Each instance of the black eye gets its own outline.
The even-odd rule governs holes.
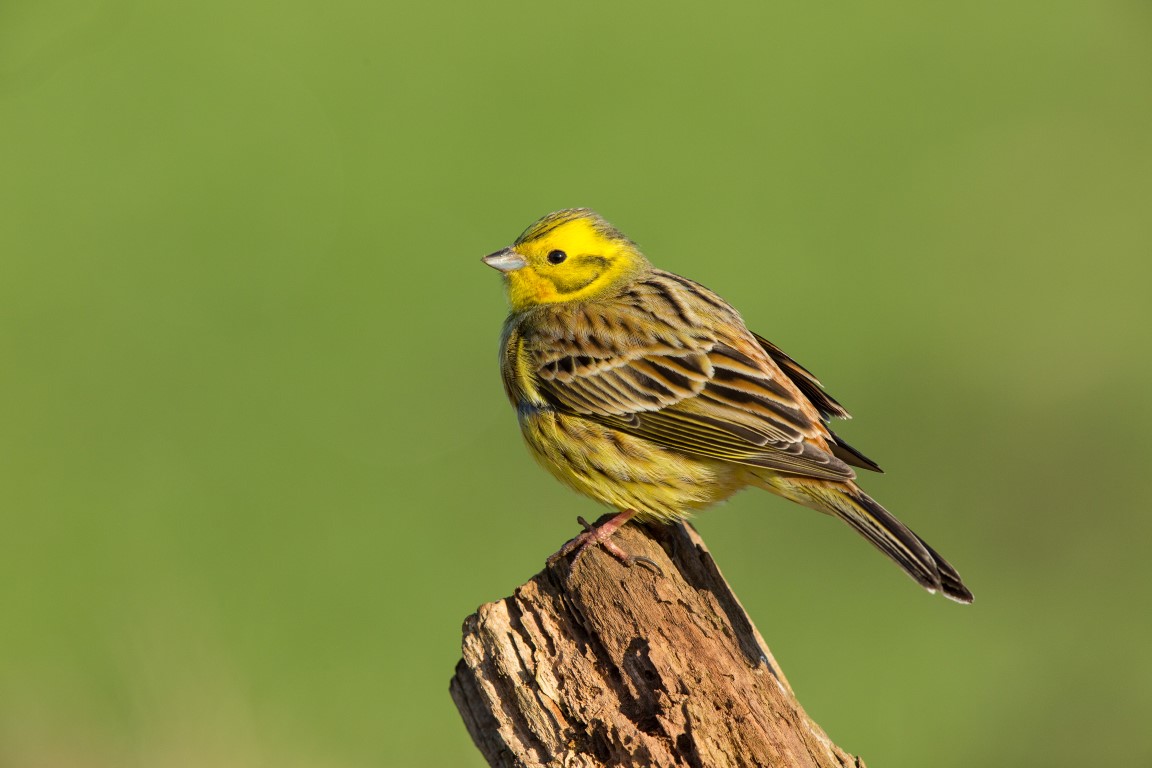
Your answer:
[[[552,250],[547,255],[547,260],[552,264],[560,264],[567,258],[567,254],[561,250]]]

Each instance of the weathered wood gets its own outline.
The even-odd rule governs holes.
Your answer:
[[[770,766],[774,768],[863,768],[863,762],[839,749],[803,711],[769,650],[726,583],[697,533],[686,525],[643,527],[629,524],[614,539],[629,553],[650,557],[663,571],[662,577],[640,565],[628,569],[599,549],[586,552],[572,565],[569,559],[544,570],[506,599],[484,605],[464,622],[463,657],[450,684],[451,694],[476,745],[493,768],[539,766],[594,768],[609,766],[717,768],[731,766]]]

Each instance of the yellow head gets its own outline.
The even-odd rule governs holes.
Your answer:
[[[504,273],[512,311],[518,312],[543,304],[575,302],[598,298],[627,283],[650,266],[648,262],[632,242],[592,210],[578,207],[551,213],[531,225],[510,247],[484,257],[484,262]]]

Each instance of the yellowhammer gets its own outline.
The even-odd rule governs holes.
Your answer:
[[[554,558],[598,543],[628,565],[635,561],[608,539],[628,519],[670,522],[725,499],[748,485],[756,486],[844,520],[928,589],[965,603],[973,599],[956,570],[919,537],[856,486],[854,466],[879,471],[879,467],[835,435],[828,427],[829,418],[849,416],[813,375],[771,343],[748,330],[737,311],[716,294],[689,279],[654,268],[633,242],[590,209],[568,209],[549,214],[530,226],[512,246],[484,257],[485,263],[503,272],[511,308],[502,336],[501,373],[529,449],[542,465],[568,486],[620,512],[609,521],[574,538]]]

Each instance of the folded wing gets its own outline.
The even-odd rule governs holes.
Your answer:
[[[713,293],[681,277],[656,271],[615,302],[579,307],[552,331],[523,338],[523,352],[532,368],[535,387],[551,405],[684,453],[822,479],[849,480],[855,476],[851,467],[835,455],[837,443],[821,419],[831,398],[816,405],[745,328],[738,314]]]

